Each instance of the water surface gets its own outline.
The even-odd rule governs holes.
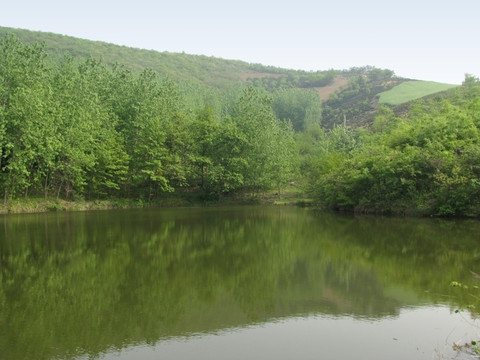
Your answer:
[[[439,359],[455,357],[451,344],[478,336],[479,325],[467,312],[455,313],[456,309],[469,303],[468,293],[449,287],[450,281],[472,282],[471,270],[480,274],[479,221],[361,217],[317,213],[309,209],[286,207],[223,207],[217,208],[144,209],[67,213],[8,215],[0,217],[0,277],[0,359],[343,359]]]

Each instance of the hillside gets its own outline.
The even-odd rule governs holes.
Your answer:
[[[458,85],[447,84],[427,81],[407,81],[391,89],[391,90],[380,93],[378,97],[380,104],[398,105],[420,98],[448,90],[458,86]]]
[[[378,107],[378,94],[390,89],[394,88],[405,81],[406,79],[394,77],[392,73],[386,73],[381,76],[372,76],[371,74],[354,76],[349,78],[346,87],[345,85],[330,95],[328,99],[323,103],[322,116],[322,127],[331,129],[336,125],[346,124],[349,127],[370,127]]]
[[[222,88],[229,86],[233,83],[253,81],[264,78],[270,79],[275,78],[295,79],[302,79],[308,87],[308,79],[317,76],[323,77],[323,72],[309,72],[284,69],[236,60],[226,60],[214,57],[199,55],[191,55],[183,53],[173,53],[133,48],[97,41],[86,40],[58,34],[0,27],[0,38],[7,33],[16,35],[24,43],[44,43],[47,51],[54,62],[62,58],[67,53],[76,58],[101,58],[103,62],[111,65],[118,63],[126,66],[126,68],[135,71],[141,71],[146,68],[150,68],[162,76],[167,76],[174,80],[199,82],[212,86]]]
[[[410,81],[395,76],[393,71],[380,69],[370,66],[361,67],[344,70],[331,70],[311,72],[278,68],[236,60],[228,60],[200,55],[193,55],[132,48],[103,42],[86,40],[58,34],[0,27],[0,38],[8,34],[13,34],[21,41],[28,44],[43,43],[51,64],[57,64],[67,53],[78,61],[92,57],[110,65],[118,63],[135,72],[150,68],[162,77],[167,77],[177,82],[186,82],[219,89],[225,89],[239,83],[263,89],[274,95],[274,109],[280,120],[289,119],[297,131],[306,129],[306,122],[321,122],[322,127],[328,128],[345,123],[350,127],[370,127],[379,104],[397,105],[447,89],[452,85],[420,81]],[[296,89],[305,90],[314,90],[318,95],[318,101],[314,101],[311,94],[300,94]],[[296,104],[292,104],[292,98],[296,99]],[[308,112],[311,119],[306,119]]]
[[[364,127],[369,128],[372,124],[375,116],[380,105],[387,105],[393,108],[396,112],[400,112],[409,106],[410,102],[420,99],[435,96],[451,89],[458,87],[458,85],[447,84],[435,82],[405,79],[396,77],[392,77],[372,78],[372,76],[364,76],[362,77],[349,77],[345,86],[345,84],[327,98],[323,104],[322,115],[322,126],[326,128],[332,128],[336,125],[345,124],[349,127]],[[320,91],[324,91],[330,87],[325,87]]]

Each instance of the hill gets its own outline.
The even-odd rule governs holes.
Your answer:
[[[224,88],[237,82],[252,83],[262,79],[283,81],[285,84],[297,82],[301,87],[310,87],[310,79],[323,78],[325,71],[311,72],[291,70],[257,64],[252,64],[237,60],[227,60],[201,55],[191,55],[183,53],[175,53],[133,48],[97,41],[86,40],[57,34],[19,29],[0,27],[0,38],[8,33],[16,35],[23,43],[43,43],[53,62],[59,61],[67,52],[75,58],[84,59],[89,57],[98,58],[110,65],[117,63],[124,65],[128,69],[135,71],[141,71],[146,68],[150,68],[162,76],[167,76],[174,80],[187,81],[201,83],[220,88]],[[317,85],[312,81],[312,86]]]
[[[307,122],[321,122],[322,127],[328,128],[345,123],[350,127],[370,127],[379,104],[396,105],[448,89],[453,85],[430,82],[417,81],[396,77],[393,71],[367,66],[342,70],[332,70],[309,72],[248,63],[240,60],[228,60],[200,55],[193,55],[132,48],[103,42],[86,40],[58,34],[0,27],[0,38],[8,34],[13,34],[21,41],[28,44],[43,43],[51,64],[58,63],[67,53],[79,61],[92,57],[110,65],[117,63],[134,72],[140,72],[147,68],[151,69],[162,77],[167,77],[177,82],[185,82],[218,89],[226,89],[238,83],[263,89],[273,94],[275,114],[281,119],[289,119],[297,131],[306,129]],[[305,90],[314,90],[318,95],[318,101],[313,100],[312,94],[304,94],[296,89]],[[311,119],[306,120],[308,113]]]

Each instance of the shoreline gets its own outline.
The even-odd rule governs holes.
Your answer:
[[[177,207],[210,206],[245,205],[307,206],[312,206],[312,201],[299,197],[298,194],[287,193],[281,196],[269,194],[262,197],[247,197],[223,198],[217,201],[203,201],[194,198],[174,197],[169,197],[153,201],[145,201],[137,199],[73,200],[69,201],[61,199],[47,199],[39,198],[10,200],[5,203],[0,203],[0,215],[55,212],[102,210],[153,207]]]
[[[100,200],[82,201],[50,200],[38,199],[20,200],[11,200],[6,203],[0,204],[0,214],[15,214],[38,213],[62,211],[78,211],[99,210],[103,210],[119,208],[127,208],[142,207],[144,206],[131,200]]]

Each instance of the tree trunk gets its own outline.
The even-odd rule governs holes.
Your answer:
[[[44,189],[44,199],[47,200],[48,192],[48,173],[45,178]]]
[[[68,181],[65,187],[65,200],[68,200],[69,196],[69,194],[71,191],[69,187],[70,183],[69,185]]]
[[[63,185],[63,181],[62,181],[59,186],[57,192],[56,197],[57,201],[59,199],[59,195],[62,187]]]

